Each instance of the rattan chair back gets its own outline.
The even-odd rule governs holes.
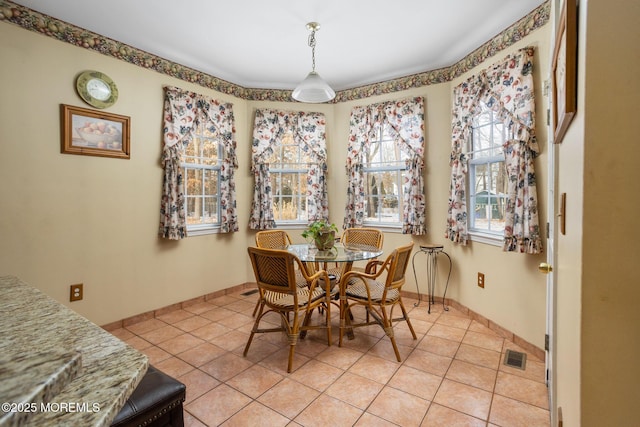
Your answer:
[[[263,230],[257,232],[255,237],[256,241],[256,246],[259,248],[283,249],[292,243],[291,239],[287,232],[282,230]]]
[[[359,228],[350,228],[345,230],[342,235],[341,240],[345,247],[351,245],[362,245],[374,247],[382,250],[384,234],[381,231],[373,228],[361,227]]]

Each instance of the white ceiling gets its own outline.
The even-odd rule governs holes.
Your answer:
[[[181,64],[247,88],[280,89],[293,89],[311,69],[311,49],[307,43],[309,32],[306,28],[307,22],[316,21],[322,25],[316,36],[316,71],[337,91],[450,66],[539,6],[544,0],[220,0],[54,0],[15,0],[18,4]]]

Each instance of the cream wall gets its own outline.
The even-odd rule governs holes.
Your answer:
[[[246,282],[250,267],[236,254],[244,254],[248,240],[247,234],[198,236],[175,243],[157,238],[162,171],[160,167],[163,85],[169,84],[196,91],[233,103],[239,142],[247,142],[249,123],[246,102],[34,33],[9,24],[0,23],[1,80],[4,86],[0,102],[0,173],[2,209],[0,216],[0,272],[18,276],[97,323],[103,324]],[[75,75],[86,69],[96,69],[106,73],[118,84],[120,96],[117,103],[105,111],[131,116],[131,160],[60,154],[60,103],[86,107],[75,91]],[[238,208],[244,225],[249,207],[245,194],[252,184],[248,172],[249,145],[240,143],[237,150],[242,165],[237,174]],[[69,303],[69,285],[84,282],[84,301]]]
[[[508,50],[501,52],[455,82],[422,87],[412,90],[332,105],[303,105],[295,103],[241,100],[121,62],[8,24],[0,26],[0,48],[3,53],[2,81],[11,81],[0,100],[0,112],[6,120],[0,131],[0,181],[13,183],[0,187],[0,197],[7,202],[0,220],[0,272],[19,276],[100,325],[253,280],[245,248],[254,241],[255,232],[247,229],[253,179],[250,169],[251,130],[255,108],[299,109],[324,112],[327,117],[330,220],[342,225],[346,192],[345,162],[350,110],[353,106],[415,96],[425,96],[426,128],[425,173],[428,235],[413,236],[416,245],[430,242],[443,243],[453,259],[453,273],[447,295],[539,347],[543,346],[545,318],[545,280],[535,267],[545,257],[505,253],[498,247],[475,243],[463,248],[444,239],[448,197],[451,107],[451,88],[463,78],[504,58],[507,53],[528,45],[536,46],[536,79],[539,110],[538,133],[543,153],[536,162],[541,210],[545,209],[546,134],[543,124],[542,70],[548,68],[548,26],[541,28]],[[162,172],[158,161],[161,151],[162,85],[170,84],[234,103],[238,148],[237,195],[240,232],[232,235],[197,236],[178,242],[166,242],[156,237]],[[84,106],[74,89],[74,77],[84,69],[99,69],[114,79],[120,88],[120,99],[107,111],[132,117],[132,159],[124,160],[59,154],[59,103]],[[85,298],[82,302],[68,303],[68,286],[80,282],[85,283]],[[385,252],[408,241],[413,237],[391,233],[385,235]],[[476,287],[476,272],[486,273],[486,289]],[[424,273],[418,264],[420,291],[426,292]],[[406,289],[413,292],[417,288],[410,269]],[[444,278],[445,262],[440,267],[440,295]],[[299,230],[289,230],[294,240],[301,240]]]

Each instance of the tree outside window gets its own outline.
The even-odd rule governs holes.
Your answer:
[[[364,179],[366,184],[365,189],[365,212],[364,225],[383,225],[400,226],[403,209],[403,192],[404,182],[408,179],[406,172],[406,156],[389,133],[387,124],[376,126],[376,139],[371,142],[365,152]]]
[[[508,137],[506,127],[486,105],[481,102],[479,112],[473,117],[472,132],[469,150],[469,204],[472,208],[469,224],[469,231],[476,232],[503,235],[505,227],[505,212],[507,196],[507,177],[503,145]]]
[[[273,152],[268,160],[271,181],[272,203],[274,219],[279,224],[291,222],[308,222],[307,205],[307,177],[311,160],[309,154],[302,145],[294,140],[293,134],[288,132],[273,146]]]
[[[221,146],[219,142],[214,136],[213,129],[209,129],[203,124],[198,124],[195,130],[194,138],[185,148],[181,165],[183,169],[187,227],[188,231],[208,229],[220,226],[220,184]]]

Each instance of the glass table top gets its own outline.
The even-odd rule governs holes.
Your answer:
[[[332,249],[325,251],[319,251],[314,245],[304,244],[294,244],[287,247],[288,251],[294,253],[301,261],[308,262],[351,262],[371,259],[378,257],[383,254],[383,251],[375,247],[363,245],[350,245],[347,247],[337,242]]]

